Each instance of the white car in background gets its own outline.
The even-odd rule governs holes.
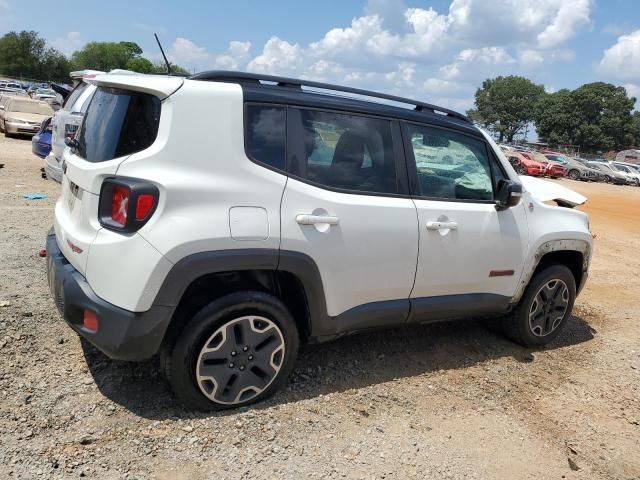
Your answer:
[[[67,139],[74,138],[96,88],[92,81],[96,76],[105,74],[105,72],[94,70],[83,70],[69,73],[75,87],[55,114],[52,119],[52,138],[51,142],[52,148],[50,154],[44,159],[44,166],[47,177],[61,183],[63,174],[62,161],[62,155],[65,148]],[[114,69],[107,74],[134,75],[138,73],[120,69]]]
[[[640,186],[640,172],[636,166],[626,164],[619,162],[613,162],[612,164],[616,169],[624,174],[631,179],[636,186]]]
[[[51,151],[44,161],[44,166],[47,177],[60,183],[62,179],[62,154],[66,146],[65,142],[66,138],[73,138],[79,126],[90,99],[95,91],[96,87],[89,84],[87,80],[105,72],[94,70],[83,70],[69,73],[75,87],[66,99],[59,110],[54,115],[51,122],[52,133],[51,146]]]

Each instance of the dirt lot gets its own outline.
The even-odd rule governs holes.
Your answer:
[[[591,215],[592,230],[597,234],[595,255],[588,285],[578,300],[574,318],[562,336],[548,349],[531,352],[518,347],[473,320],[365,334],[305,348],[287,390],[255,408],[220,414],[192,414],[176,404],[153,362],[134,364],[111,361],[81,341],[60,319],[49,295],[45,274],[45,260],[36,255],[51,224],[58,185],[40,178],[41,161],[32,155],[29,140],[0,138],[0,235],[0,409],[0,478],[157,478],[164,479],[247,478],[397,478],[640,479],[640,294],[640,188],[562,181],[590,198],[585,208]],[[28,192],[47,192],[49,199],[28,201],[19,196]]]

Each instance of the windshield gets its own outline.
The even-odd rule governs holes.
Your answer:
[[[36,91],[36,95],[55,95],[55,93],[53,90],[47,89],[37,89]]]
[[[119,89],[100,87],[95,92],[89,105],[78,134],[78,155],[90,162],[99,162],[113,159],[141,151],[152,145],[156,138],[159,126],[161,106],[160,101],[157,97],[149,94]]]
[[[9,111],[13,112],[28,113],[32,114],[49,115],[53,114],[51,107],[47,104],[43,102],[38,102],[26,100],[14,100],[9,106]]]

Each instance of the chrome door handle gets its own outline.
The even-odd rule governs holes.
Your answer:
[[[429,230],[445,230],[447,229],[452,230],[456,230],[458,227],[458,223],[454,221],[428,221],[426,224],[426,228]]]
[[[296,223],[303,225],[315,225],[319,224],[338,225],[339,221],[338,217],[332,216],[319,215],[305,214],[300,214],[296,216]]]

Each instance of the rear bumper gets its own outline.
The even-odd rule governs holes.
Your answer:
[[[132,312],[115,306],[99,298],[93,291],[84,277],[69,263],[61,252],[57,244],[55,233],[52,229],[47,236],[47,271],[49,287],[59,312],[70,327],[108,356],[120,360],[140,360],[150,358],[158,351],[175,307],[153,306],[146,312]],[[98,328],[95,332],[85,328],[83,324],[84,310],[88,309],[95,313],[98,320]]]
[[[45,172],[48,178],[50,178],[59,183],[61,183],[63,174],[62,169],[60,163],[56,158],[52,152],[45,157],[44,162],[44,166]]]

